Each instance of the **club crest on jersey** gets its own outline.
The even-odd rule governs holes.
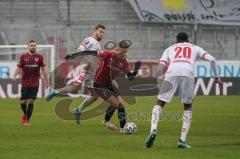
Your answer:
[[[89,40],[84,40],[83,44],[84,43],[86,46],[89,42]]]
[[[34,59],[36,63],[37,62],[39,61],[39,58],[36,58]]]

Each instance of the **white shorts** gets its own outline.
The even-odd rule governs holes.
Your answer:
[[[78,83],[83,84],[84,87],[93,88],[94,79],[95,75],[99,62],[99,61],[98,57],[90,55],[86,55],[81,58],[80,69],[79,73],[76,75],[73,82],[77,82]]]
[[[192,102],[194,91],[194,79],[192,78],[181,76],[169,76],[164,79],[172,84],[172,89],[168,90],[170,91],[164,92],[162,94],[161,90],[161,86],[159,89],[160,89],[158,97],[158,99],[164,101],[168,103],[171,102],[172,98],[177,90],[178,88],[178,95],[181,101],[181,103],[189,104],[193,103]]]

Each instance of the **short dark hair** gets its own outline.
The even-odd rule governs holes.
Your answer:
[[[188,34],[184,32],[181,32],[177,34],[176,38],[178,43],[181,42],[188,42]]]
[[[101,24],[96,24],[98,25],[95,25],[94,29],[96,30],[100,28],[105,29],[106,27],[105,26]]]
[[[28,44],[33,43],[38,43],[34,40],[30,40],[29,39]]]
[[[128,41],[127,40],[123,40],[118,43],[118,47],[123,48],[125,49],[130,47],[130,45]]]

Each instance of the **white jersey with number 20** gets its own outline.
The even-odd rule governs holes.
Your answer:
[[[169,66],[165,75],[166,77],[169,76],[183,76],[191,78],[194,78],[194,64],[197,57],[205,58],[203,57],[207,54],[209,55],[205,50],[198,46],[194,45],[193,44],[184,42],[185,43],[178,43],[171,46],[166,49],[163,54],[160,60],[160,63],[164,63]]]

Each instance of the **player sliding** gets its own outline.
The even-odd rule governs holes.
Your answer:
[[[164,52],[160,60],[159,67],[159,72],[158,81],[163,77],[163,71],[168,65],[168,68],[164,79],[172,84],[173,88],[167,92],[161,93],[161,89],[165,89],[163,84],[159,89],[160,89],[157,102],[152,111],[151,124],[151,130],[149,135],[146,141],[146,147],[150,148],[152,146],[157,134],[157,126],[160,116],[165,104],[170,102],[175,93],[178,88],[179,91],[179,96],[184,106],[183,118],[183,122],[181,134],[180,138],[177,144],[178,148],[190,148],[190,146],[185,142],[187,134],[189,130],[192,118],[192,103],[194,88],[194,63],[197,57],[201,57],[205,60],[209,61],[214,72],[214,77],[215,83],[219,84],[220,88],[222,88],[222,82],[219,78],[217,74],[216,66],[216,62],[213,56],[212,56],[200,47],[192,44],[188,42],[188,34],[182,32],[177,35],[176,40],[177,38],[177,43],[167,48]]]
[[[25,126],[30,126],[30,118],[31,118],[34,106],[34,101],[36,98],[38,92],[39,84],[40,73],[40,69],[41,67],[44,76],[45,82],[45,87],[48,88],[48,77],[46,67],[44,61],[43,55],[40,54],[36,52],[37,46],[37,45],[36,41],[32,40],[31,39],[28,43],[28,52],[21,54],[20,59],[17,65],[17,67],[15,71],[13,76],[13,80],[15,81],[17,76],[21,71],[22,73],[22,79],[21,84],[22,82],[21,91],[21,99],[20,97],[21,103],[21,108],[23,112],[23,116],[22,114],[21,119]]]
[[[114,124],[110,123],[110,120],[114,113],[117,108],[118,112],[118,117],[120,124],[120,132],[124,132],[124,130],[123,129],[126,123],[126,116],[125,109],[123,105],[120,101],[119,99],[120,99],[119,93],[112,83],[112,81],[116,76],[120,76],[125,75],[129,80],[133,80],[137,74],[138,71],[141,65],[140,61],[135,62],[135,66],[133,71],[130,71],[127,60],[126,59],[126,54],[130,46],[128,42],[126,41],[122,41],[118,43],[118,46],[115,51],[104,51],[104,53],[99,55],[99,56],[102,60],[98,68],[95,78],[94,87],[94,91],[102,98],[110,104],[106,111],[104,121],[103,119],[103,124],[109,129],[114,131],[118,129],[117,128]],[[83,110],[80,106],[81,111]]]
[[[72,84],[62,88],[54,90],[54,91],[47,95],[46,100],[49,101],[55,96],[58,94],[65,93],[74,93],[78,91],[81,88],[82,84],[87,88],[91,94],[91,96],[87,97],[81,105],[85,105],[85,103],[90,104],[96,100],[97,100],[96,94],[94,93],[93,88],[94,77],[99,63],[97,56],[101,51],[100,45],[99,43],[102,39],[104,35],[105,31],[105,26],[100,24],[99,24],[94,27],[94,29],[92,37],[87,37],[82,43],[79,47],[78,50],[80,52],[91,52],[91,54],[89,55],[85,55],[81,57],[80,70],[79,74],[75,77],[75,79]],[[70,56],[66,56],[71,59],[71,54]],[[84,75],[84,80],[83,78]]]

